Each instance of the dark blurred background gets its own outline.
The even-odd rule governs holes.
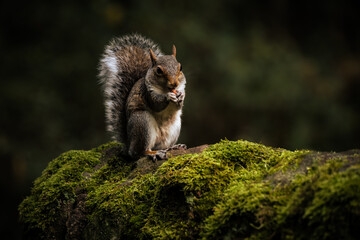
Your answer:
[[[1,210],[1,239],[21,239],[21,227],[18,223],[17,206],[24,197],[29,194],[33,182],[50,161],[61,153],[73,149],[90,149],[110,140],[105,131],[102,97],[97,77],[98,60],[105,46],[112,37],[135,32],[140,33],[158,42],[165,53],[170,53],[172,44],[177,46],[178,58],[187,77],[187,97],[185,102],[181,142],[191,146],[217,142],[221,139],[244,139],[293,150],[305,148],[323,151],[341,151],[360,147],[360,1],[351,0],[345,1],[227,1],[192,0],[172,1],[112,1],[108,0],[64,1],[0,1],[1,18],[0,47],[1,60],[0,83],[0,108]]]

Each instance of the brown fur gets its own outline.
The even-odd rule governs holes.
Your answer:
[[[185,77],[180,68],[180,64],[176,59],[176,49],[174,45],[172,55],[162,55],[158,47],[150,40],[138,35],[129,35],[121,38],[114,39],[106,49],[101,63],[99,76],[104,87],[106,113],[108,129],[118,141],[125,143],[127,147],[129,154],[134,157],[139,156],[152,149],[159,149],[168,148],[175,144],[180,132],[181,122],[180,118],[185,94]]]

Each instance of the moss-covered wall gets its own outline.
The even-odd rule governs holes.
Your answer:
[[[308,151],[291,151],[267,147],[263,145],[244,141],[231,142],[226,140],[209,147],[201,153],[183,155],[171,158],[167,161],[153,162],[144,158],[134,162],[121,156],[121,144],[109,143],[89,151],[71,151],[63,154],[51,162],[34,184],[31,195],[26,198],[19,207],[21,219],[25,227],[25,238],[32,239],[121,239],[313,239],[356,239],[360,223],[360,151],[351,151],[343,153],[319,153]]]

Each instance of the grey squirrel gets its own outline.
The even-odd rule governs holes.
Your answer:
[[[111,132],[114,139],[125,144],[127,153],[133,158],[137,158],[143,155],[147,155],[154,159],[165,158],[167,149],[178,148],[186,148],[184,144],[175,145],[180,134],[182,109],[185,96],[185,90],[186,78],[182,71],[182,67],[176,58],[176,48],[173,44],[172,55],[164,55],[154,42],[138,34],[133,34],[113,39],[106,48],[100,62],[99,75],[105,97],[105,110],[107,130]]]

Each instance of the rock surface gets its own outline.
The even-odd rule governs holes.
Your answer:
[[[304,150],[300,151],[292,151],[267,147],[263,145],[244,141],[235,142],[224,140],[217,144],[200,146],[186,150],[175,150],[169,153],[168,161],[152,161],[146,158],[133,161],[123,156],[121,143],[109,143],[89,151],[68,151],[52,161],[35,182],[31,194],[19,206],[20,216],[25,228],[24,239],[274,239],[357,239],[360,226],[360,150],[353,150],[341,153],[322,153]]]

